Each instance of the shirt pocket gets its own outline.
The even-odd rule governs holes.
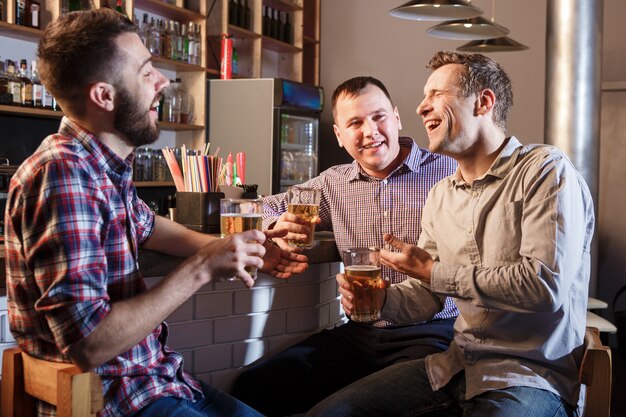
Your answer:
[[[483,237],[484,249],[484,260],[485,266],[496,265],[505,265],[519,261],[522,235],[521,232],[523,201],[520,200],[496,205],[491,211],[488,217]]]

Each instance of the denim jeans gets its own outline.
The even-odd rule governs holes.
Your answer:
[[[146,406],[131,417],[263,417],[263,415],[227,394],[212,387],[203,384],[202,388],[204,394],[204,398],[195,402],[173,397],[163,397]]]
[[[437,391],[432,390],[426,372],[424,358],[394,365],[362,379],[346,387],[322,401],[309,411],[306,417],[345,417],[349,416],[374,417],[395,416],[472,417],[578,417],[577,411],[558,396],[548,391],[529,387],[515,387],[490,391],[465,401],[465,378],[463,373],[458,374],[443,388]]]

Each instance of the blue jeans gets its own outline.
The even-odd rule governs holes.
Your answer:
[[[454,319],[432,321],[418,325],[389,328],[377,328],[370,325],[352,322],[315,334],[271,357],[260,361],[247,368],[234,383],[233,396],[269,417],[277,417],[305,412],[332,393],[366,376],[396,363],[417,359],[447,349],[453,336]]]
[[[217,389],[203,384],[202,388],[204,394],[204,398],[195,402],[173,397],[162,397],[138,411],[131,417],[263,417],[263,415],[227,394]]]
[[[345,417],[349,416],[374,417],[394,416],[471,417],[578,417],[577,411],[558,396],[548,391],[529,387],[515,387],[486,392],[469,400],[464,400],[465,386],[464,373],[457,374],[443,389],[432,391],[426,372],[424,358],[412,361],[399,363],[362,379],[346,387],[322,401],[309,411],[306,417]]]

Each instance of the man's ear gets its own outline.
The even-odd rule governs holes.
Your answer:
[[[402,130],[402,125],[398,109],[397,107],[394,107],[394,116],[396,117],[398,124],[398,130]]]
[[[114,110],[115,96],[116,91],[114,87],[110,84],[103,82],[99,82],[92,84],[89,88],[89,98],[91,102],[101,109],[109,112]]]
[[[333,129],[338,142],[339,147],[341,147],[343,148],[340,131],[339,127],[335,124],[333,124]]]
[[[484,89],[479,93],[477,101],[477,105],[476,114],[483,115],[491,111],[496,102],[496,98],[494,92],[490,89]]]

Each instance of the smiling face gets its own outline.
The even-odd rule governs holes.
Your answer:
[[[429,140],[429,151],[440,153],[454,157],[459,155],[471,148],[477,139],[479,124],[479,120],[476,116],[478,100],[475,94],[463,98],[460,75],[465,68],[459,64],[447,64],[434,71],[429,78],[424,88],[424,98],[416,110],[423,120]]]
[[[120,36],[116,42],[125,60],[125,64],[118,79],[122,80],[116,84],[115,109],[115,128],[121,135],[127,144],[136,147],[153,143],[158,139],[159,133],[157,108],[162,91],[168,84],[168,79],[152,67],[152,56],[135,33],[127,33]]]
[[[382,90],[376,86],[369,84],[356,95],[342,95],[338,98],[335,108],[335,120],[334,129],[339,145],[344,148],[359,164],[368,175],[379,178],[384,178],[398,166],[399,162],[400,148],[398,140],[401,124],[398,112]]]

